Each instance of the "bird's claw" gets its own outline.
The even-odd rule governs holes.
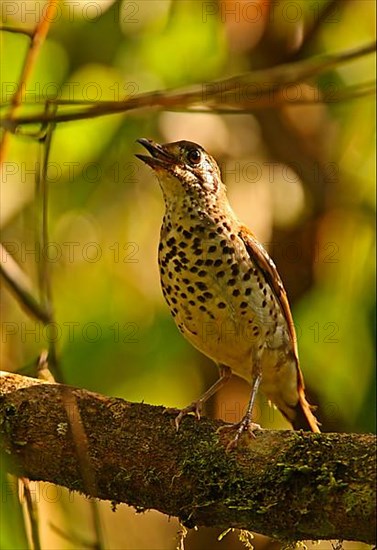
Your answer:
[[[185,416],[193,412],[198,421],[201,417],[202,407],[202,402],[199,400],[194,402],[180,410],[179,409],[179,414],[175,417],[174,422],[177,431],[178,431],[182,420]],[[163,413],[170,413],[177,412],[178,409],[166,408]]]
[[[260,425],[252,422],[248,415],[245,415],[240,422],[233,424],[229,425],[225,425],[218,428],[217,433],[228,430],[229,431],[236,431],[235,435],[229,442],[226,448],[227,452],[237,447],[239,441],[242,434],[245,432],[252,438],[256,437],[254,432],[258,430],[263,430]]]

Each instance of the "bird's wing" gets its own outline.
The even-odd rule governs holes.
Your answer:
[[[264,248],[246,227],[241,226],[239,233],[239,237],[243,240],[247,251],[253,261],[264,275],[279,303],[283,314],[286,320],[294,352],[297,376],[298,404],[294,407],[286,407],[280,410],[293,425],[295,429],[303,428],[312,430],[314,432],[320,432],[319,428],[319,424],[316,418],[313,414],[310,406],[306,399],[303,375],[299,363],[297,341],[295,329],[287,295],[280,277],[274,263]]]
[[[298,361],[298,354],[296,333],[287,295],[281,279],[274,263],[264,248],[250,231],[250,230],[243,226],[241,226],[239,234],[245,245],[246,249],[252,260],[263,274],[270,286],[274,294],[280,305],[283,314],[287,322],[289,333],[293,346],[294,352]]]

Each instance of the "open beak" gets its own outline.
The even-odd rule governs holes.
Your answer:
[[[165,150],[163,145],[161,145],[151,140],[145,138],[141,138],[136,141],[144,146],[150,154],[152,156],[148,156],[139,154],[134,155],[154,169],[163,168],[168,169],[174,164],[176,164],[176,160],[174,156],[170,153]]]

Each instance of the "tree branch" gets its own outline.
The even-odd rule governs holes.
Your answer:
[[[376,528],[375,494],[376,476],[375,452],[376,436],[360,434],[315,434],[299,432],[258,431],[255,439],[243,437],[237,449],[226,453],[226,446],[231,436],[228,430],[215,431],[225,423],[204,418],[199,422],[192,417],[185,418],[178,434],[172,426],[174,415],[164,414],[162,407],[131,403],[115,398],[110,398],[81,389],[41,381],[14,374],[2,373],[0,379],[0,396],[1,454],[8,458],[9,472],[35,480],[44,480],[103,499],[126,503],[140,509],[154,508],[166,514],[179,517],[187,526],[199,525],[248,529],[283,540],[317,539],[337,539],[373,542]],[[75,434],[81,430],[85,433],[85,461],[80,455]],[[90,468],[92,472],[83,472],[81,468]]]
[[[340,65],[376,52],[376,43],[374,42],[344,52],[320,56],[250,72],[244,74],[187,87],[137,94],[122,101],[106,101],[89,103],[80,101],[76,102],[61,100],[49,100],[49,104],[56,104],[69,107],[69,111],[56,113],[45,112],[38,114],[14,116],[14,113],[7,114],[0,119],[0,127],[14,133],[20,130],[18,126],[31,124],[52,122],[57,123],[95,118],[101,116],[127,112],[147,108],[159,108],[167,110],[174,110],[204,105],[209,109],[227,108],[231,107],[235,110],[248,108],[250,112],[295,103],[286,97],[287,89],[296,84],[311,80]],[[322,100],[319,90],[316,96],[303,101],[311,104]],[[373,93],[373,88],[369,83],[359,84],[368,93]],[[326,101],[336,101],[337,99],[331,91]],[[72,105],[81,105],[81,110],[72,110]],[[348,90],[337,90],[340,95],[348,94]],[[47,98],[41,98],[44,104]]]
[[[17,300],[25,311],[31,316],[45,324],[51,323],[51,318],[48,312],[39,302],[35,296],[35,292],[32,285],[31,281],[26,274],[3,245],[0,243],[0,274],[13,292]]]

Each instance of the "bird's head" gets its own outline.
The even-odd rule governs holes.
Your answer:
[[[155,171],[160,183],[166,202],[174,202],[187,198],[197,205],[212,203],[216,203],[219,199],[223,199],[225,195],[225,187],[221,179],[220,170],[215,160],[198,144],[188,141],[180,141],[161,145],[144,138],[136,140],[147,149],[151,156],[137,154],[137,156]]]

